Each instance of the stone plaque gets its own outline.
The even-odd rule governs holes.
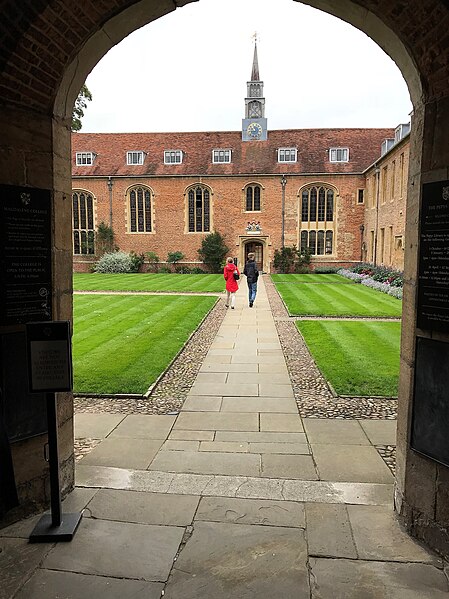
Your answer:
[[[426,338],[417,338],[415,366],[414,399],[413,403],[412,420],[411,448],[449,467],[449,388],[448,384],[449,376],[449,343],[434,340]]]
[[[49,190],[4,185],[0,186],[0,325],[7,325],[25,323],[33,320],[44,321],[51,319],[52,278],[51,267],[51,194]]]
[[[420,232],[420,245],[418,285],[417,326],[422,329],[449,332],[449,181],[423,184],[421,221]]]

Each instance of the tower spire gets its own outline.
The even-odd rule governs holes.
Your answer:
[[[251,77],[251,81],[260,81],[257,50],[257,33],[255,33],[253,37],[254,37],[254,52],[252,68]]]

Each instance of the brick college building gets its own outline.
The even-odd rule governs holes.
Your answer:
[[[406,178],[408,170],[408,124],[395,129],[308,129],[268,130],[263,92],[255,46],[251,77],[248,83],[242,130],[232,132],[72,134],[73,176],[73,228],[74,270],[87,272],[95,261],[95,231],[101,222],[112,225],[116,245],[124,251],[155,252],[163,263],[169,252],[181,251],[188,266],[201,266],[197,252],[205,235],[216,230],[223,234],[232,254],[241,265],[250,251],[254,252],[260,269],[270,273],[275,250],[285,246],[309,247],[314,265],[346,265],[363,260],[403,268]]]

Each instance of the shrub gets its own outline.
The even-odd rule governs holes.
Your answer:
[[[99,258],[106,253],[110,253],[119,249],[114,246],[114,233],[112,227],[111,227],[102,221],[97,227],[96,236],[96,254]]]
[[[175,264],[184,258],[184,254],[180,251],[176,251],[174,252],[169,252],[167,256],[167,262],[171,264]]]
[[[339,267],[329,266],[318,266],[314,268],[313,272],[317,274],[336,274],[339,269]]]
[[[289,273],[293,272],[298,273],[306,273],[310,272],[310,267],[311,255],[308,249],[303,253],[294,245],[290,247],[284,247],[279,250],[275,250],[273,264],[277,272],[282,273]]]
[[[188,267],[184,265],[180,265],[175,267],[175,272],[179,274],[189,274],[191,273],[191,269]]]
[[[198,250],[198,254],[201,259],[208,267],[212,273],[220,273],[222,269],[225,258],[230,249],[226,244],[223,236],[217,231],[207,235],[202,241],[201,247]]]
[[[149,266],[148,268],[150,272],[158,272],[158,264],[160,261],[159,256],[154,252],[149,251],[151,252],[146,252],[145,257],[146,255],[147,261],[148,259]]]
[[[184,254],[180,251],[176,251],[174,252],[169,252],[167,256],[167,263],[171,265],[175,268],[175,272],[176,270],[176,266],[178,262],[184,258]]]
[[[171,268],[166,266],[161,266],[163,267],[160,267],[158,272],[161,274],[163,273],[164,274],[172,273],[172,272]]]
[[[208,274],[202,268],[198,267],[193,267],[191,270],[191,274]]]
[[[128,273],[135,272],[135,265],[131,256],[131,255],[122,251],[117,251],[115,252],[105,253],[96,264],[95,268],[95,272],[102,273]]]
[[[133,268],[132,272],[139,272],[141,266],[143,265],[145,257],[144,254],[138,254],[132,251],[131,250],[130,255],[133,267]]]

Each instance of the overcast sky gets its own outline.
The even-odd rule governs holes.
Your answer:
[[[330,15],[291,0],[201,0],[177,10],[131,34],[104,57],[85,81],[93,95],[83,119],[83,132],[131,132],[241,130],[247,82],[250,78],[254,46],[253,35],[257,31],[260,76],[264,83],[268,129],[332,127],[393,127],[408,120],[412,108],[406,83],[394,62],[365,34]]]

